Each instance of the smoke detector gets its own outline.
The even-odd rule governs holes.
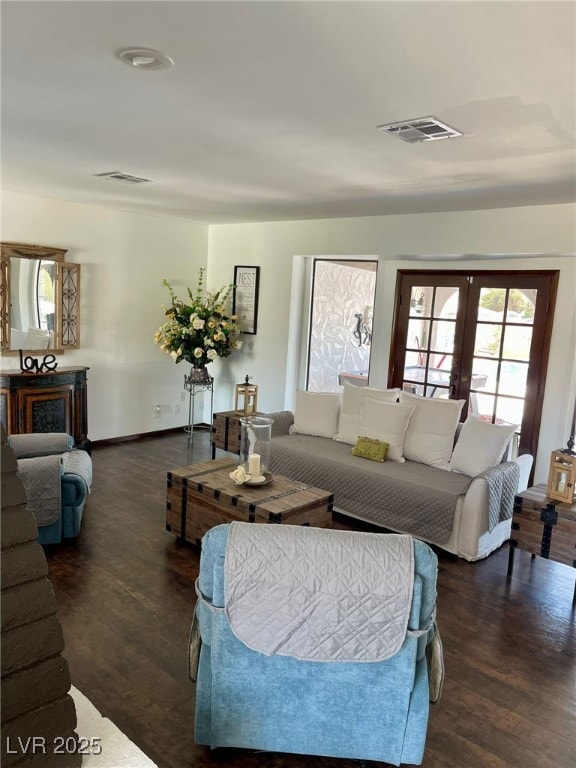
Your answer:
[[[93,174],[98,177],[107,178],[116,181],[129,184],[138,184],[142,183],[151,182],[152,180],[128,174],[118,171],[112,171],[103,173]]]
[[[171,68],[175,63],[171,58],[160,52],[152,49],[141,48],[129,49],[123,50],[118,53],[120,60],[127,65],[137,69],[148,70],[163,70]]]
[[[433,117],[426,117],[413,120],[384,125],[377,126],[377,128],[399,138],[409,143],[417,143],[455,137],[464,135],[462,133],[441,122]]]

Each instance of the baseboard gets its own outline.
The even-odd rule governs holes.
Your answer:
[[[135,434],[91,441],[91,448],[100,446],[139,440],[149,439],[176,433],[181,433],[185,434],[186,425],[170,428],[143,433],[137,433]],[[194,424],[194,431],[199,430],[212,430],[211,425],[206,423]]]

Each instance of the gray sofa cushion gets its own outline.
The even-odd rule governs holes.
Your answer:
[[[464,495],[471,481],[471,477],[408,461],[404,463],[390,462],[377,463],[353,456],[349,445],[324,438],[301,435],[281,435],[272,439],[270,471],[331,491],[334,495],[334,506],[350,514],[369,520],[382,527],[409,532],[413,535],[441,545],[448,540],[451,535],[456,507],[459,498]]]

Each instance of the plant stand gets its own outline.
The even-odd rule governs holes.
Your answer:
[[[206,368],[192,368],[190,374],[184,376],[184,389],[189,392],[189,398],[188,421],[187,425],[184,429],[188,436],[188,441],[193,444],[194,430],[195,398],[200,392],[210,392],[210,412],[212,415],[213,407],[213,388],[214,378],[210,376]]]

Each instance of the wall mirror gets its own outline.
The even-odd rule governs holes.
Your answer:
[[[36,353],[61,353],[68,349],[78,348],[80,340],[79,296],[80,292],[80,265],[65,261],[66,250],[35,245],[12,243],[1,243],[0,306],[0,346],[3,354],[16,354],[20,350]]]

